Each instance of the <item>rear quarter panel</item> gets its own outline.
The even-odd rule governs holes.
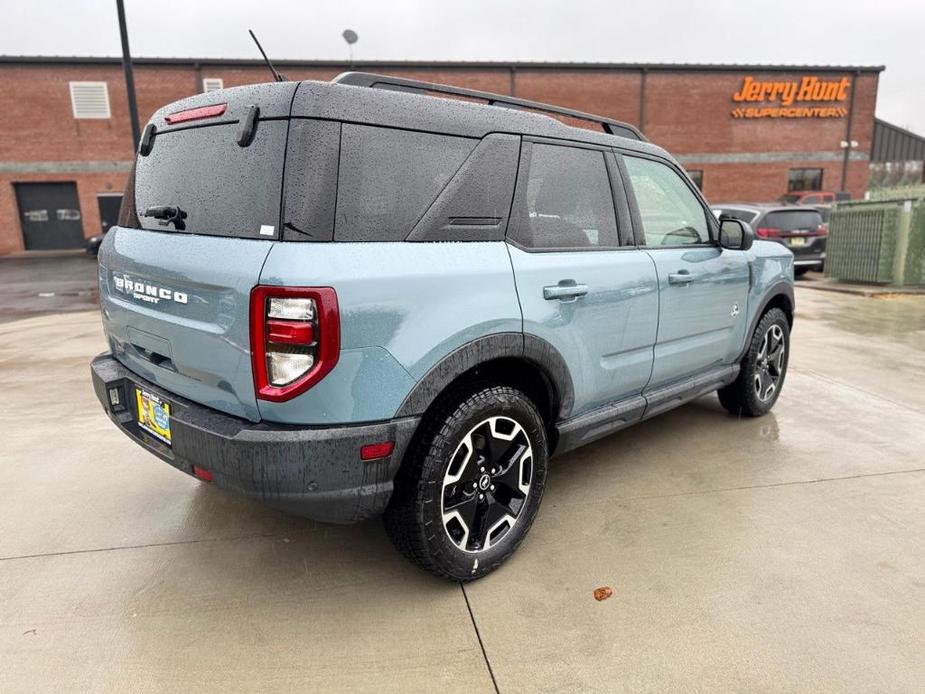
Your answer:
[[[262,419],[297,424],[316,424],[373,421],[392,418],[413,386],[444,356],[461,345],[483,336],[500,332],[521,332],[522,322],[509,258],[503,242],[388,243],[277,243],[269,254],[260,279],[261,285],[328,286],[336,289],[341,321],[341,352],[337,365],[320,383],[292,401],[277,403],[258,401]]]

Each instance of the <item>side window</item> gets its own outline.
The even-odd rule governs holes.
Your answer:
[[[629,156],[623,156],[641,216],[646,239],[646,245],[650,247],[709,243],[710,235],[705,211],[696,197],[678,173],[665,164],[652,160]]]
[[[338,241],[403,241],[478,143],[472,139],[359,125],[343,124],[334,237]]]
[[[526,143],[529,150],[526,171],[521,172],[515,197],[515,212],[511,234],[512,239],[526,248],[549,248],[576,249],[619,246],[613,198],[603,152],[566,146],[532,143]]]

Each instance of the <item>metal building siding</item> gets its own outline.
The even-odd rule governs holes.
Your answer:
[[[876,162],[920,161],[925,160],[925,137],[920,136],[879,119],[875,119],[871,161]]]

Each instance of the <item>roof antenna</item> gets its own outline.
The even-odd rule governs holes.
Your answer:
[[[267,56],[253,31],[249,29],[249,34],[257,46],[273,76],[276,82],[283,82],[288,81],[286,77],[277,71],[270,60]]]

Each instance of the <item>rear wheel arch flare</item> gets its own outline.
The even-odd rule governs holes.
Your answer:
[[[549,426],[570,413],[574,398],[571,377],[563,357],[552,345],[537,337],[518,333],[503,333],[476,339],[456,349],[435,365],[415,386],[405,399],[395,417],[423,415],[449,393],[455,392],[468,381],[502,383],[519,388],[534,401]]]

